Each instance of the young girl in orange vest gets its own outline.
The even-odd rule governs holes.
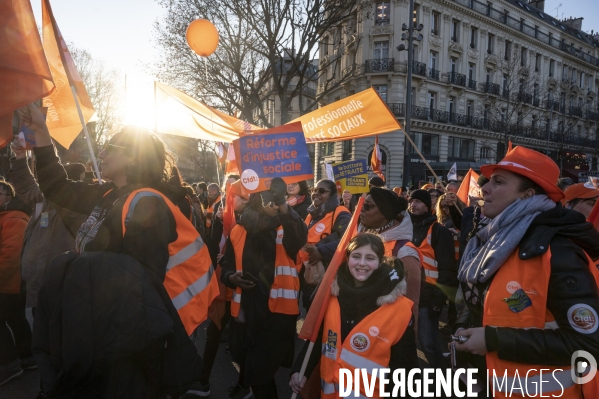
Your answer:
[[[381,368],[406,369],[406,374],[413,368],[418,367],[412,311],[413,302],[404,296],[406,292],[406,284],[402,262],[398,259],[384,258],[385,248],[382,240],[374,234],[364,233],[356,236],[349,242],[346,252],[346,261],[340,267],[336,279],[331,288],[332,296],[329,302],[317,343],[318,347],[322,346],[322,351],[313,350],[304,378],[300,381],[298,372],[300,368],[308,346],[307,342],[297,358],[293,369],[290,385],[295,392],[299,392],[320,360],[321,398],[338,398],[339,368],[370,368],[373,363]],[[379,390],[378,384],[374,390],[374,397],[378,397]],[[360,390],[361,395],[366,396],[363,385]]]
[[[464,252],[459,269],[460,290],[459,295],[467,307],[457,320],[462,326],[454,333],[469,339],[456,345],[457,350],[465,352],[468,367],[478,367],[478,381],[495,376],[495,383],[483,388],[480,396],[511,397],[551,396],[574,399],[597,397],[597,391],[586,391],[594,382],[579,386],[572,378],[571,361],[575,351],[582,350],[596,356],[599,352],[599,294],[596,281],[599,276],[591,258],[599,258],[599,235],[581,214],[563,208],[559,202],[565,195],[556,185],[560,172],[554,161],[543,154],[518,145],[499,164],[481,166],[481,172],[491,180],[482,187],[483,199],[482,216]]]

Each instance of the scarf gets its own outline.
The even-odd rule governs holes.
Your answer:
[[[458,275],[460,281],[473,284],[486,281],[491,278],[517,247],[532,222],[540,213],[554,208],[556,204],[545,195],[536,195],[530,198],[522,200],[518,199],[492,220],[484,218],[481,223],[488,221],[487,225],[477,232],[475,236],[469,241],[460,264]]]

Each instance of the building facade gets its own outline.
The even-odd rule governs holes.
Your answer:
[[[457,162],[462,175],[472,166],[498,161],[505,153],[508,141],[544,152],[553,158],[562,170],[562,175],[578,179],[597,171],[599,108],[599,36],[582,32],[582,18],[559,21],[543,11],[543,1],[530,2],[513,0],[422,0],[416,2],[413,16],[409,15],[409,0],[389,0],[364,3],[355,11],[355,23],[351,30],[346,27],[324,33],[319,58],[341,57],[340,68],[329,70],[322,80],[351,73],[351,79],[330,92],[321,103],[328,103],[371,87],[376,90],[403,126],[406,110],[406,77],[408,68],[412,68],[412,110],[411,137],[427,160],[437,166]],[[369,158],[374,144],[373,138],[343,142],[318,144],[315,149],[315,173],[322,179],[324,162]],[[389,186],[402,186],[405,136],[399,131],[379,136],[379,141],[385,157],[385,171]],[[402,42],[402,25],[413,19],[422,26],[422,41],[414,41],[414,65],[407,65],[407,52],[395,49]],[[430,180],[432,175],[413,148],[410,154],[409,181]]]

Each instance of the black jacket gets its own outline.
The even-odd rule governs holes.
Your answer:
[[[421,291],[419,307],[434,307],[438,309],[442,309],[447,298],[458,285],[457,276],[457,270],[455,260],[455,250],[451,233],[448,228],[438,223],[435,215],[425,215],[417,216],[410,214],[413,225],[413,237],[412,242],[416,247],[420,246],[427,236],[428,229],[433,225],[431,240],[431,245],[435,254],[435,259],[438,264],[438,277],[436,286],[426,282]]]
[[[586,223],[583,215],[577,212],[565,209],[558,203],[556,208],[542,213],[535,218],[520,243],[519,250],[520,259],[531,259],[551,250],[551,274],[548,290],[547,308],[554,316],[559,328],[555,329],[525,329],[484,327],[486,343],[488,351],[498,351],[498,358],[524,364],[534,364],[556,366],[569,366],[573,351],[581,349],[589,352],[595,356],[599,356],[599,329],[593,333],[583,334],[573,329],[568,318],[568,309],[577,304],[586,304],[599,313],[599,295],[598,288],[588,266],[585,252],[594,259],[599,258],[599,234],[590,223]],[[484,297],[474,302],[466,301],[469,314],[468,326],[481,327]],[[493,278],[477,286],[478,292],[484,295]],[[472,362],[484,367],[484,357],[472,355]],[[466,283],[461,283],[462,290],[466,293],[469,289]]]
[[[74,398],[164,398],[167,392],[183,393],[196,378],[201,368],[201,361],[178,316],[161,282],[147,273],[143,265],[127,255],[99,252],[79,255],[72,253],[59,256],[49,266],[46,280],[40,291],[33,332],[33,349],[39,369],[43,391],[49,397]],[[173,369],[179,370],[176,376],[169,372]]]

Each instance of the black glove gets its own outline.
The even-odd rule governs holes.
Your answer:
[[[273,196],[273,201],[278,207],[286,202],[287,185],[281,177],[276,177],[271,180],[270,191]]]

